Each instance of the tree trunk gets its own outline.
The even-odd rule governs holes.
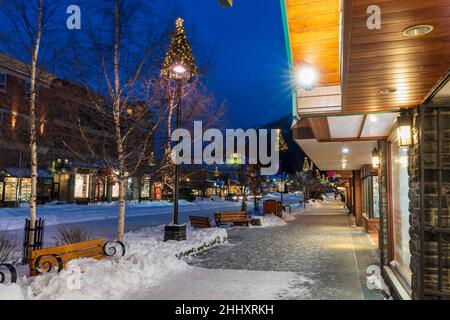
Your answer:
[[[126,182],[124,174],[121,172],[119,175],[119,214],[117,234],[117,238],[120,242],[124,240],[125,220],[125,201],[126,185],[125,187]]]
[[[120,76],[120,54],[121,20],[119,4],[119,0],[115,0],[115,29],[114,52],[114,85],[115,93],[114,91],[113,113],[116,141],[117,154],[119,169],[119,175],[118,179],[119,185],[119,210],[117,240],[122,241],[124,240],[125,219],[125,159],[124,148],[122,139],[121,124],[121,99]]]
[[[30,101],[30,156],[31,178],[31,192],[29,205],[30,209],[30,246],[29,250],[32,250],[34,243],[34,238],[36,223],[37,190],[38,172],[37,165],[38,167],[37,150],[37,136],[36,132],[37,128],[36,121],[36,84],[37,64],[42,33],[42,0],[38,0],[38,25],[31,64],[30,87],[31,94]]]

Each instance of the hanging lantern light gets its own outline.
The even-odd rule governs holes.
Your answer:
[[[378,170],[380,167],[381,162],[380,157],[380,153],[378,149],[376,148],[374,148],[372,154],[372,168]]]
[[[398,127],[397,128],[397,135],[398,143],[399,147],[408,147],[412,145],[412,138],[411,119],[409,113],[405,112],[402,112],[400,116],[398,117],[397,122]]]

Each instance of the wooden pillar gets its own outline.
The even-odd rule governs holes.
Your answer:
[[[353,171],[354,191],[354,204],[355,220],[355,224],[358,226],[363,226],[362,207],[362,185],[361,172],[359,171]]]

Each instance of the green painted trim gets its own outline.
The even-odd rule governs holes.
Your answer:
[[[294,71],[293,65],[293,61],[290,42],[289,26],[288,24],[287,17],[286,4],[285,0],[280,0],[281,11],[284,31],[285,42],[288,62],[289,71],[292,76]],[[293,116],[295,120],[298,120],[297,107],[297,100],[295,86],[292,90],[292,108]]]
[[[323,114],[325,115],[320,114],[314,115],[300,116],[298,117],[299,119],[316,118],[339,117],[352,116],[364,115],[381,114],[399,113],[403,110],[401,109],[396,109],[398,110],[380,111],[369,112],[353,113],[348,113],[328,114]]]

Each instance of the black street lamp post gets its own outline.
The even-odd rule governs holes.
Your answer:
[[[186,37],[183,25],[183,19],[179,18],[176,21],[176,29],[172,37],[167,54],[165,58],[161,72],[161,77],[167,81],[175,80],[176,84],[176,92],[175,96],[176,102],[176,129],[180,129],[181,119],[182,88],[184,84],[188,83],[191,78],[197,74],[197,70],[190,45]],[[179,164],[175,163],[173,202],[173,215],[172,224],[165,227],[165,232],[164,241],[173,240],[181,241],[186,239],[186,225],[179,225],[179,190],[180,168]],[[178,155],[172,155],[175,157]]]
[[[174,179],[175,179],[174,186],[174,195],[173,216],[173,225],[179,225],[179,176],[180,168],[178,164],[175,164],[175,168]],[[181,114],[182,84],[181,80],[177,79],[177,92],[176,97],[177,101],[176,114],[176,130],[180,129],[181,123]]]

